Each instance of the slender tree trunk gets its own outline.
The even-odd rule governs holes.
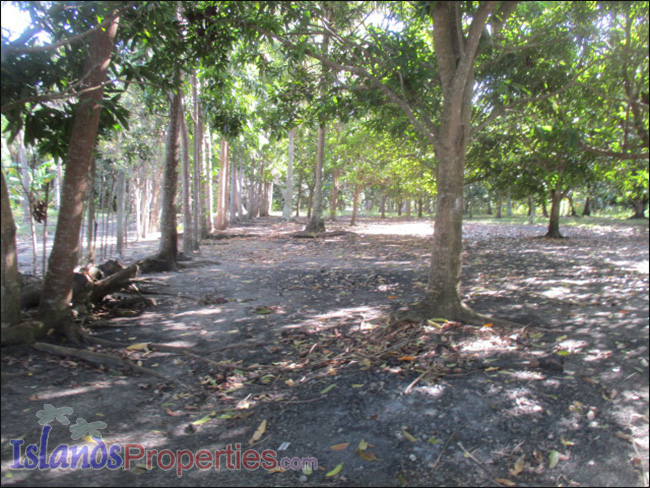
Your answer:
[[[9,200],[9,195],[3,171],[1,174],[1,215],[1,310],[2,322],[11,325],[17,324],[21,319],[21,313],[20,309],[21,297],[20,287],[18,273],[18,268],[16,246],[16,227],[13,217]]]
[[[385,219],[386,209],[386,197],[385,193],[382,193],[381,195],[380,206],[380,210],[381,218],[384,219]]]
[[[542,214],[545,218],[549,218],[549,214],[547,208],[546,200],[544,197],[541,202],[542,208]]]
[[[221,144],[221,151],[219,181],[219,190],[217,206],[217,211],[216,230],[224,230],[228,227],[227,220],[227,198],[228,174],[229,159],[228,154],[229,152],[228,143],[224,137]]]
[[[125,233],[126,221],[125,217],[126,183],[125,169],[120,169],[118,175],[117,209],[117,237],[116,252],[121,257],[123,256],[125,244]]]
[[[302,202],[302,183],[303,177],[301,173],[299,176],[298,187],[298,189],[296,205],[296,212],[295,217],[298,218],[299,216],[301,206]]]
[[[417,202],[418,218],[422,218],[423,216],[423,198],[421,197],[419,197]]]
[[[506,216],[508,217],[512,217],[513,215],[512,204],[512,200],[510,192],[509,191],[507,196],[506,211]]]
[[[359,199],[362,187],[358,182],[355,186],[353,198],[353,210],[351,219],[350,226],[354,226],[357,225],[358,212],[359,204]]]
[[[289,140],[288,157],[288,165],[286,181],[285,199],[283,209],[283,214],[282,216],[283,220],[289,220],[291,219],[293,204],[293,176],[294,154],[294,142],[296,129],[294,126],[288,133]]]
[[[534,200],[532,196],[528,196],[528,224],[530,225],[534,225],[535,209],[535,204]]]
[[[162,207],[160,227],[161,236],[158,257],[170,271],[178,268],[177,262],[178,256],[178,238],[176,213],[179,157],[180,147],[182,104],[181,70],[177,69],[175,75],[177,89],[173,94],[171,102],[169,122],[167,132],[165,163],[163,172],[162,195]]]
[[[88,182],[88,174],[94,151],[104,90],[103,85],[106,78],[119,20],[118,16],[105,28],[94,31],[89,37],[88,56],[84,66],[83,74],[84,86],[95,88],[81,93],[75,112],[72,129],[62,193],[62,199],[52,251],[50,255],[47,273],[45,277],[39,309],[39,316],[59,332],[63,332],[70,339],[76,341],[78,337],[75,323],[63,319],[69,314],[69,305],[72,295],[72,283],[74,269],[77,263],[77,248],[83,213],[83,202]]]
[[[207,192],[208,218],[208,225],[209,233],[213,233],[215,229],[214,195],[213,169],[212,148],[212,138],[209,124],[206,124],[205,139],[205,148],[206,162],[205,166],[206,170]]]
[[[563,237],[559,230],[560,216],[560,204],[562,197],[561,192],[555,189],[550,189],[551,203],[551,210],[549,220],[548,230],[545,237],[550,238],[561,238]]]
[[[241,219],[248,217],[248,212],[244,206],[243,197],[243,177],[242,158],[238,158],[238,168],[237,175],[238,175],[237,182],[237,211]]]
[[[487,199],[487,215],[492,215],[493,213],[491,202],[491,194],[492,193],[488,192]]]
[[[183,238],[183,252],[186,257],[191,256],[194,249],[194,227],[192,203],[192,179],[190,173],[190,146],[189,135],[185,113],[185,105],[181,95],[181,109],[179,114],[179,118],[181,135],[180,140],[181,158],[182,180]]]
[[[411,205],[412,203],[411,198],[407,198],[406,203],[406,216],[407,220],[411,220],[412,217],[411,212]]]
[[[203,122],[203,115],[200,104],[199,95],[199,85],[195,71],[192,76],[192,87],[194,110],[194,136],[193,153],[194,157],[193,162],[193,222],[192,226],[193,230],[193,249],[198,252],[204,228],[203,221],[203,211],[204,205],[202,201],[203,197],[203,187],[201,177],[203,160],[202,156]]]
[[[230,173],[230,189],[229,208],[230,222],[233,223],[237,221],[237,207],[236,203],[237,197],[237,182],[236,151],[231,150],[230,167],[229,169]]]
[[[341,170],[338,168],[334,170],[333,178],[333,182],[332,195],[330,205],[330,218],[332,221],[336,221],[336,213],[339,202],[339,178]]]

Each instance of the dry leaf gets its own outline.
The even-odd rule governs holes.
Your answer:
[[[418,442],[417,438],[416,438],[405,430],[406,429],[402,429],[402,433],[405,438],[411,442],[415,443]]]
[[[514,466],[513,468],[509,470],[509,474],[513,476],[516,476],[522,472],[524,468],[524,461],[525,455],[521,455],[515,462]]]
[[[330,449],[334,451],[341,451],[347,449],[348,446],[349,448],[350,443],[348,442],[344,443],[341,443],[330,446]]]
[[[263,420],[249,441],[249,445],[252,445],[261,439],[262,435],[265,433],[267,425],[267,420]]]
[[[324,476],[328,477],[332,477],[338,474],[342,470],[343,464],[344,463],[341,463],[338,465]]]

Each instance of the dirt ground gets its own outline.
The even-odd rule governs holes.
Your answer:
[[[432,228],[429,221],[365,220],[352,229],[345,221],[329,224],[327,229],[351,232],[316,240],[290,237],[303,226],[270,218],[229,229],[230,238],[205,240],[200,254],[185,262],[182,272],[145,275],[138,285],[140,295],[156,301],[151,306],[114,307],[116,296],[86,322],[97,337],[124,344],[124,348],[92,347],[136,362],[169,378],[98,367],[76,359],[53,356],[25,347],[5,348],[2,355],[2,485],[11,486],[648,486],[648,226],[563,227],[567,240],[540,239],[545,227],[466,222],[462,293],[476,311],[522,324],[507,328],[486,324],[462,325],[434,316],[425,325],[387,323],[388,314],[418,301],[426,285]],[[129,470],[11,469],[15,449],[24,457],[26,444],[39,444],[42,431],[39,419],[46,405],[71,408],[67,415],[76,425],[94,422],[106,446],[138,444],[149,450],[223,451],[272,450],[298,468],[298,458],[317,458],[315,469],[227,469],[228,452],[220,454],[220,469],[186,469],[181,477],[156,465],[148,471],[145,459],[135,460]],[[99,444],[88,436],[77,438],[63,416],[51,421],[48,454],[61,444],[96,448]],[[130,248],[131,259],[148,254],[156,244],[144,242]],[[188,348],[175,352],[141,344],[155,343]]]

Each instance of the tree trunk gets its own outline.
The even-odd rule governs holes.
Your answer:
[[[229,208],[230,222],[235,223],[237,220],[237,180],[236,151],[231,151],[230,166],[229,170],[230,172],[230,189]]]
[[[542,208],[542,214],[545,218],[549,218],[549,213],[548,213],[546,200],[544,197],[541,202]],[[558,210],[559,212],[559,209]]]
[[[208,223],[207,224],[207,229],[208,233],[214,232],[215,219],[214,206],[214,195],[213,172],[212,147],[212,139],[209,124],[205,124],[205,166],[207,189],[207,196],[206,200],[208,209],[207,214]]]
[[[123,256],[125,244],[125,228],[126,224],[125,220],[126,180],[125,169],[120,169],[118,173],[117,209],[117,231],[116,252],[121,257]],[[89,233],[92,231],[89,228]]]
[[[418,214],[418,218],[422,218],[423,216],[423,198],[421,197],[419,197],[417,203]]]
[[[337,168],[334,171],[333,178],[333,182],[332,195],[330,205],[330,218],[332,221],[336,221],[336,213],[339,202],[339,178],[341,170]]]
[[[302,174],[299,174],[298,189],[296,204],[296,211],[295,218],[299,217],[300,210],[302,202],[302,182],[303,178]]]
[[[407,220],[411,220],[412,217],[411,212],[411,198],[407,198],[406,203],[406,218]]]
[[[645,211],[648,204],[648,199],[647,198],[643,199],[635,199],[630,202],[632,206],[635,214],[631,216],[630,219],[645,219]]]
[[[555,189],[550,190],[551,202],[551,208],[549,221],[548,230],[545,237],[550,238],[562,238],[559,228],[560,218],[560,203],[562,198],[561,193]]]
[[[190,171],[190,149],[189,134],[185,114],[185,105],[181,94],[181,107],[179,117],[181,135],[180,140],[182,178],[183,242],[182,248],[185,256],[190,257],[194,249],[194,236],[192,200],[192,185]]]
[[[202,148],[203,134],[203,111],[202,113],[199,97],[199,85],[195,71],[192,76],[192,87],[194,110],[194,121],[195,125],[194,129],[193,166],[193,185],[194,189],[193,196],[193,247],[195,251],[199,250],[202,236],[206,227],[204,218],[203,185],[201,179],[203,160]]]
[[[228,165],[229,158],[228,155],[229,150],[228,143],[224,137],[221,144],[220,170],[219,177],[219,194],[218,192],[216,230],[224,230],[228,227],[227,220],[227,213],[226,215],[227,207]]]
[[[317,150],[313,197],[311,209],[310,219],[305,229],[305,232],[316,233],[325,231],[325,224],[322,215],[322,189],[323,169],[324,157],[325,135],[325,124],[320,124],[318,129]]]
[[[106,79],[119,20],[117,16],[106,28],[96,30],[89,36],[88,55],[83,72],[84,87],[93,89],[85,91],[80,95],[74,116],[62,192],[61,209],[59,213],[53,247],[49,258],[49,262],[39,309],[39,316],[48,324],[74,341],[79,339],[74,323],[64,320],[69,313],[69,305],[72,294],[72,284],[74,269],[77,263],[77,249],[80,229],[83,216],[83,202],[88,182],[88,174],[94,151],[104,90],[103,84]]]
[[[359,202],[359,198],[361,190],[361,186],[358,182],[355,186],[353,200],[353,211],[350,223],[350,226],[355,226],[357,223],[358,212]]]
[[[497,196],[497,212],[496,217],[497,219],[501,219],[502,218],[502,214],[503,200],[502,195],[499,193]]]
[[[286,181],[285,199],[283,209],[283,214],[282,216],[283,220],[290,220],[292,215],[293,201],[293,176],[294,154],[294,141],[296,128],[294,127],[288,133],[289,140],[288,155],[288,165]]]
[[[384,219],[385,219],[386,209],[386,197],[385,193],[382,192],[381,196],[380,205],[380,210],[381,218]]]
[[[16,248],[16,226],[14,222],[9,200],[9,196],[3,171],[1,173],[1,231],[1,310],[2,322],[13,325],[21,321],[21,316],[20,305],[21,301]]]
[[[534,225],[535,209],[535,205],[534,200],[532,196],[528,196],[528,224],[530,225]]]
[[[487,200],[487,215],[493,215],[492,207],[491,202],[491,195],[488,191]]]
[[[591,202],[589,197],[587,197],[585,201],[585,203],[582,216],[591,216]]]
[[[178,240],[176,210],[177,202],[177,193],[180,144],[182,103],[182,92],[180,70],[177,69],[175,74],[176,82],[176,90],[173,94],[171,102],[169,122],[167,132],[165,163],[163,172],[162,195],[162,207],[160,229],[161,234],[158,258],[169,271],[178,269],[177,261],[178,257]]]
[[[506,215],[507,217],[511,217],[513,216],[512,203],[512,198],[510,192],[508,192],[506,207]]]

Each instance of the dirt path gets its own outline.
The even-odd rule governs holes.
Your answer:
[[[427,222],[365,221],[350,234],[322,239],[299,239],[288,236],[301,226],[264,218],[250,225],[232,228],[231,233],[248,236],[205,241],[201,253],[180,272],[149,275],[139,290],[157,304],[137,311],[113,309],[96,318],[110,326],[94,330],[98,337],[128,345],[148,342],[187,347],[201,358],[141,348],[111,350],[179,381],[182,385],[166,384],[154,377],[106,370],[21,348],[3,350],[2,421],[2,483],[8,485],[192,486],[197,485],[371,486],[408,485],[512,486],[519,485],[647,486],[648,424],[648,227],[572,228],[564,231],[571,238],[557,242],[541,239],[542,227],[466,223],[463,289],[467,302],[478,311],[521,323],[523,327],[506,330],[483,324],[464,326],[435,317],[424,329],[405,324],[396,330],[386,326],[385,314],[418,300],[427,280],[431,227]],[[318,470],[185,470],[180,480],[175,472],[132,466],[130,470],[10,470],[13,438],[37,445],[42,431],[36,414],[46,404],[74,409],[70,419],[106,423],[100,432],[106,445],[141,444],[145,449],[225,450],[228,445],[245,452],[256,430],[260,437],[251,448],[276,451],[278,458],[317,457]],[[60,444],[83,445],[83,439],[71,441],[69,428],[53,420],[49,443],[50,451]],[[327,230],[351,230],[341,222]],[[132,254],[148,252],[143,243]]]

